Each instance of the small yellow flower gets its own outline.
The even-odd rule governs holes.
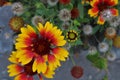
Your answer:
[[[66,37],[69,42],[75,42],[77,40],[78,34],[75,30],[70,30],[66,33]]]

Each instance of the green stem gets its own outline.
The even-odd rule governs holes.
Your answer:
[[[71,60],[73,65],[75,66],[76,64],[72,56],[70,54],[70,58]]]
[[[94,37],[99,44],[100,42],[94,34]]]

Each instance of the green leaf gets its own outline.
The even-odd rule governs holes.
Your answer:
[[[106,69],[107,67],[107,59],[100,57],[99,53],[97,52],[96,54],[90,55],[91,54],[87,55],[87,59],[91,62],[92,62],[93,66],[94,66],[100,69]]]
[[[111,39],[104,38],[104,42],[105,40],[109,45],[111,48],[113,45],[113,40]]]
[[[75,44],[78,45],[82,45],[84,43],[80,40],[77,40]]]
[[[80,26],[80,22],[77,20],[75,20],[73,21],[74,25],[79,26]]]
[[[98,25],[94,27],[93,30],[93,35],[94,33],[95,35],[96,31],[97,33],[100,28],[100,26]]]
[[[99,55],[98,51],[96,54],[90,55],[91,54],[87,55],[87,59],[93,63],[97,60],[98,60],[99,56]]]
[[[105,75],[102,80],[108,80],[108,76],[106,75]]]
[[[39,2],[38,4],[38,1],[35,5],[37,9],[41,9],[41,8],[45,9],[45,7],[43,3]]]
[[[113,40],[109,40],[109,44],[111,48],[113,45]]]
[[[73,8],[73,4],[71,3],[68,4],[64,6],[64,7],[68,9],[69,10],[71,10]]]
[[[47,8],[43,5],[45,4],[39,3],[37,3],[36,6],[36,12],[34,13],[41,15],[45,15],[46,12],[47,14]]]
[[[72,10],[73,6],[73,5],[74,4],[70,3],[65,5],[60,5],[60,9],[64,9],[65,8],[69,10]]]
[[[93,64],[94,66],[100,69],[106,69],[107,67],[107,59],[103,58],[100,58],[96,60]]]
[[[78,4],[79,14],[81,19],[82,18],[83,20],[84,16],[84,6],[80,4]]]

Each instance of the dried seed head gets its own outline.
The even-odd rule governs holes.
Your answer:
[[[71,70],[71,74],[73,77],[78,79],[79,78],[83,76],[83,68],[80,66],[73,66],[73,68]]]

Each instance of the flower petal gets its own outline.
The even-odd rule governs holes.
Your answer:
[[[19,49],[27,47],[27,45],[26,45],[21,42],[15,44],[17,50],[18,49]]]
[[[21,43],[27,46],[24,47],[30,46],[32,44],[32,40],[33,38],[27,36],[26,37],[24,33],[24,35],[22,34],[18,35],[20,36],[22,36],[16,39],[17,43],[20,43],[18,45],[22,44]]]
[[[54,56],[58,59],[62,61],[65,61],[65,58],[68,57],[68,51],[66,49],[62,48],[54,48],[53,51],[52,51]]]
[[[23,54],[20,55],[20,53],[19,52],[17,56],[19,58],[19,62],[21,62],[22,65],[24,65],[30,62],[33,58],[34,57],[34,54],[31,52],[26,50]],[[21,57],[22,56],[22,57]]]
[[[60,29],[57,29],[57,26],[52,26],[54,25],[49,22],[48,21],[45,25],[44,29],[42,24],[39,24],[38,30],[39,29],[41,35],[47,39],[53,44],[57,46],[61,46],[65,45],[66,41],[65,41],[63,36],[61,36],[62,32]],[[40,26],[41,26],[41,27],[40,28]]]
[[[110,11],[111,11],[113,16],[118,16],[118,10],[116,9],[110,9]]]
[[[9,76],[13,76],[17,75],[21,73],[23,69],[24,68],[16,64],[12,64],[7,67],[8,68]]]
[[[118,4],[118,0],[113,0],[116,6]]]
[[[108,2],[109,6],[114,6],[118,4],[118,0],[105,0]]]
[[[105,21],[102,17],[103,16],[99,16],[98,19],[97,23],[102,25],[106,22]]]
[[[14,80],[28,80],[27,75],[24,73],[19,74],[18,76],[16,76]]]
[[[95,8],[89,9],[88,14],[90,14],[90,17],[96,17],[98,15],[99,11],[97,7],[93,7]]]
[[[53,78],[54,73],[55,74],[54,70],[51,70],[50,67],[47,67],[47,69],[45,73],[42,74],[47,78]]]
[[[19,59],[15,56],[17,55],[16,51],[12,51],[12,53],[8,59],[10,62],[15,63],[19,63],[18,60]]]
[[[61,66],[59,60],[57,58],[56,59],[54,55],[50,54],[48,56],[48,62],[51,70],[52,69],[56,68],[60,66]]]
[[[30,76],[29,75],[28,80],[34,80],[32,76]]]
[[[92,7],[96,7],[101,0],[92,0],[90,3],[90,4]]]
[[[45,60],[41,57],[39,57],[35,58],[35,61],[34,61],[32,69],[33,69],[33,72],[37,71],[38,73],[42,73],[40,72],[44,73],[46,71],[47,67]]]

